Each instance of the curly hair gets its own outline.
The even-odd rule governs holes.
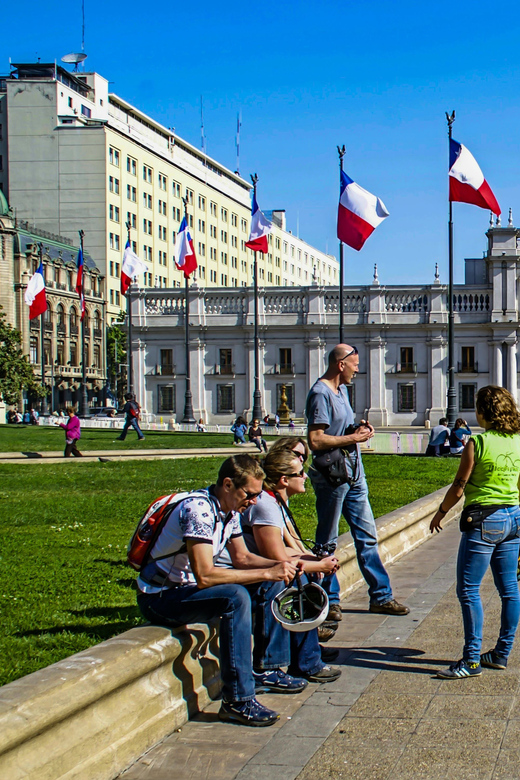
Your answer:
[[[506,388],[489,385],[480,389],[477,394],[476,401],[476,409],[479,415],[485,419],[491,426],[495,430],[504,434],[514,434],[520,432],[520,414],[514,398]]]

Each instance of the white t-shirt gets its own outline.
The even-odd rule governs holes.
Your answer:
[[[145,593],[157,593],[171,584],[196,584],[187,552],[176,553],[189,539],[211,544],[213,549],[213,558],[215,562],[231,538],[242,536],[239,513],[231,512],[226,515],[222,510],[216,498],[208,488],[197,491],[184,500],[173,510],[152,550],[152,557],[157,560],[149,562],[144,568],[137,581],[139,589]],[[150,579],[155,575],[164,576],[164,583],[162,587],[148,584],[144,579]]]

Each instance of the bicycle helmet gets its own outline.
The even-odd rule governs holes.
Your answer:
[[[299,573],[297,573],[292,583],[273,599],[271,606],[274,617],[288,630],[294,632],[304,632],[319,627],[325,620],[328,613],[329,603],[327,594],[323,588],[314,582],[302,584]]]

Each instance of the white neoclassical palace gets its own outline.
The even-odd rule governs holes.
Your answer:
[[[421,286],[384,286],[379,283],[376,270],[371,286],[345,288],[344,303],[345,341],[359,348],[360,370],[350,391],[356,415],[367,417],[377,426],[422,425],[427,421],[434,423],[446,412],[447,364],[448,288],[436,277],[433,284]],[[517,348],[519,323],[518,281],[520,253],[517,242],[520,234],[509,219],[508,227],[493,226],[487,231],[488,248],[484,258],[465,260],[465,283],[454,287],[455,329],[455,371],[459,413],[471,424],[476,422],[473,410],[476,389],[490,383],[502,385],[518,396]],[[254,384],[253,289],[206,289],[195,286],[190,287],[189,316],[189,345],[194,416],[208,423],[224,423],[237,414],[251,415]],[[308,389],[324,369],[328,352],[338,341],[338,287],[312,285],[304,287],[259,289],[260,385],[264,413],[274,414],[278,407],[282,385],[286,387],[289,406],[294,417],[302,419]],[[183,289],[141,290],[134,286],[132,347],[134,363],[134,384],[139,402],[148,413],[182,420],[185,388],[185,298]]]

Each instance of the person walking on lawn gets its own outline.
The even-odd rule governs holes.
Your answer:
[[[70,457],[71,453],[75,457],[82,457],[82,453],[77,449],[77,442],[81,436],[81,427],[80,420],[76,415],[73,407],[67,407],[66,411],[68,415],[68,419],[67,423],[59,423],[59,426],[65,430],[66,440],[66,444],[64,452],[64,457]]]
[[[121,435],[116,439],[120,441],[124,441],[126,437],[128,430],[131,426],[135,429],[139,440],[143,440],[145,438],[139,426],[140,408],[139,404],[136,401],[133,393],[126,393],[125,398],[126,402],[123,409],[126,415],[125,423]]]

